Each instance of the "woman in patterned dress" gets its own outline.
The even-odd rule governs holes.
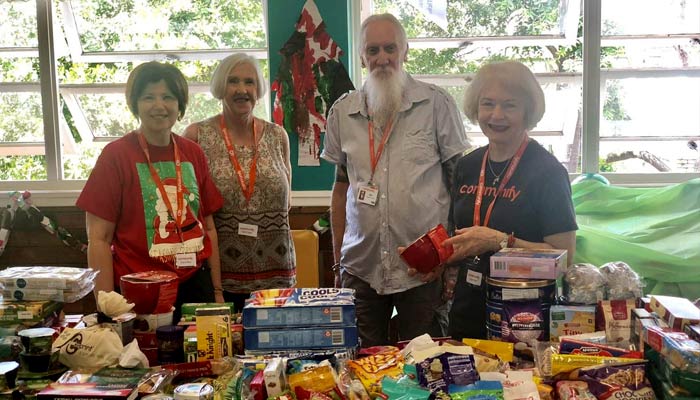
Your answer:
[[[222,113],[188,126],[183,135],[199,144],[206,154],[213,179],[224,198],[224,205],[214,216],[219,242],[224,299],[235,304],[236,311],[240,310],[252,290],[292,287],[296,282],[295,253],[289,225],[288,211],[290,207],[291,173],[289,142],[286,132],[281,126],[253,117],[254,107],[265,91],[264,79],[255,59],[243,53],[237,53],[223,59],[215,70],[210,85],[211,94],[222,102]]]

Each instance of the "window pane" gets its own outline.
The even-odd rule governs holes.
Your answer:
[[[687,42],[674,45],[653,45],[643,42],[634,42],[626,41],[623,45],[616,47],[601,47],[601,57],[603,67],[624,69],[649,68],[677,68],[700,67],[700,45],[689,40]]]
[[[41,180],[46,179],[45,153],[41,98],[39,82],[39,62],[37,57],[25,57],[23,52],[3,52],[3,48],[37,48],[36,2],[32,1],[0,1],[0,15],[2,19],[0,26],[0,181],[31,180]]]
[[[488,36],[558,35],[563,34],[564,16],[559,10],[567,8],[570,2],[565,0],[561,1],[565,6],[560,6],[560,0],[550,0],[530,1],[526,0],[514,1],[493,1],[449,0],[447,4],[447,24],[446,29],[441,28],[438,23],[430,21],[426,14],[413,5],[414,2],[403,0],[373,0],[373,13],[389,12],[395,15],[402,23],[410,38],[427,37],[465,37]],[[579,3],[573,0],[572,5]],[[578,14],[579,9],[572,11]]]
[[[700,32],[700,2],[693,0],[666,0],[662,1],[656,0],[604,0],[601,5],[602,19],[602,35],[679,34]]]
[[[699,158],[699,152],[688,147],[688,142],[698,138],[700,131],[700,78],[668,78],[651,76],[648,78],[610,79],[606,81],[605,91],[602,95],[603,110],[600,129],[600,156],[603,160],[620,153],[627,152],[632,161],[615,163],[611,165],[613,172],[657,172],[664,171],[664,165],[672,172],[692,172],[696,165],[691,161]]]
[[[0,26],[0,48],[7,47],[25,47],[34,48],[38,46],[36,30],[37,23],[36,18],[36,3],[33,1],[0,1],[0,15],[2,19]]]
[[[264,48],[266,43],[263,15],[262,0],[238,0],[234,3],[224,0],[206,2],[137,0],[93,1],[69,1],[72,7],[83,52],[154,50],[172,50],[185,49],[192,50],[238,48]]]
[[[38,58],[30,57],[3,57],[2,51],[0,53],[0,82],[39,82],[39,62]]]

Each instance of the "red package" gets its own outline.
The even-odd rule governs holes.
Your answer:
[[[442,224],[438,224],[428,232],[413,242],[401,252],[400,256],[410,267],[415,269],[421,273],[429,273],[435,268],[444,263],[454,252],[452,246],[444,247],[441,244],[450,237]]]

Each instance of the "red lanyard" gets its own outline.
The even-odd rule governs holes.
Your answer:
[[[487,210],[484,220],[484,226],[487,226],[496,200],[498,196],[502,191],[514,173],[520,161],[529,141],[529,138],[526,134],[516,153],[513,157],[504,177],[499,186]],[[481,217],[480,213],[485,187],[485,169],[489,153],[488,148],[483,157],[479,178],[473,218],[473,224],[477,226],[481,225]]]
[[[142,133],[139,132],[137,135],[140,146],[147,160],[152,179],[156,185],[167,208],[170,216],[174,221],[181,242],[183,242],[182,230],[180,224],[182,219],[184,198],[183,193],[184,192],[183,185],[182,171],[179,150],[178,146],[173,134],[171,132],[171,139],[174,149],[174,158],[176,173],[176,197],[177,209],[173,213],[173,208],[161,179],[160,178],[151,161],[147,143]]]
[[[375,155],[374,148],[374,140],[373,125],[370,120],[368,123],[369,147],[370,158],[371,164],[371,174],[369,182],[371,183],[373,179],[376,167],[378,163],[386,143],[392,131],[393,121],[388,124],[384,129],[382,135],[382,139]]]
[[[246,202],[249,202],[253,195],[257,172],[257,161],[258,153],[257,148],[258,138],[255,126],[255,120],[253,117],[252,128],[253,128],[254,152],[250,167],[248,185],[246,183],[243,171],[241,165],[238,160],[226,127],[223,113],[220,120],[220,127],[225,144],[226,145],[230,161],[233,166],[243,193],[246,199]]]

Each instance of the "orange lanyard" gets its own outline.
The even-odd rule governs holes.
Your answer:
[[[371,119],[368,123],[369,147],[370,158],[371,166],[371,174],[369,182],[370,184],[373,180],[374,174],[378,163],[381,156],[384,148],[392,131],[393,121],[386,126],[383,131],[382,135],[382,139],[375,155],[373,125]]]
[[[258,138],[255,126],[255,119],[253,118],[252,124],[254,144],[254,152],[250,167],[248,184],[246,184],[245,177],[241,165],[238,160],[226,127],[223,113],[220,120],[220,127],[225,145],[226,145],[230,161],[233,166],[247,204],[253,196],[257,172],[257,161],[258,153],[257,148]]]
[[[506,172],[503,180],[500,184],[487,210],[484,220],[484,226],[487,226],[495,203],[498,196],[502,191],[514,173],[520,161],[529,141],[529,138],[526,134],[510,164]],[[478,226],[481,225],[481,218],[480,213],[485,187],[485,168],[489,153],[488,148],[483,157],[479,178],[474,210],[473,221],[474,226]]]
[[[173,134],[171,132],[171,140],[173,144],[174,152],[174,158],[176,173],[176,197],[177,209],[173,213],[173,208],[161,179],[160,178],[151,161],[147,143],[142,133],[138,133],[137,136],[140,146],[147,160],[151,176],[153,181],[157,187],[168,210],[169,215],[174,221],[181,242],[184,242],[182,234],[181,224],[183,210],[184,196],[182,172],[179,150],[178,146]]]

